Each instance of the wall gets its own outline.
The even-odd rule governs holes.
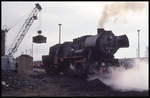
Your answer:
[[[23,54],[25,55],[22,55],[16,58],[16,60],[18,64],[18,68],[17,69],[19,74],[27,74],[27,75],[31,73],[32,73],[33,68],[32,61],[33,63],[33,58],[31,56],[27,55]]]
[[[3,30],[1,30],[1,56],[4,56],[5,54],[5,31]]]

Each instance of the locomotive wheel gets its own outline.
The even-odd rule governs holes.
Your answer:
[[[96,65],[94,64],[89,64],[88,72],[87,73],[88,75],[92,75],[98,73],[98,70],[96,70]]]
[[[68,66],[65,71],[64,74],[67,76],[73,77],[71,76],[76,77],[83,78],[87,78],[87,73],[86,75],[84,68],[83,70],[83,66],[78,64],[79,65],[71,65],[74,66],[75,69],[73,70],[70,68],[71,64],[69,65]]]

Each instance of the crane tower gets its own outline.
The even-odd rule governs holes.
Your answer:
[[[35,3],[35,7],[32,11],[28,17],[25,21],[25,22],[22,26],[18,33],[17,34],[16,38],[14,40],[11,45],[11,46],[8,50],[8,54],[9,56],[13,56],[14,54],[17,50],[23,39],[29,30],[29,29],[33,23],[35,19],[36,21],[38,13],[42,10],[41,6],[37,3],[36,5]]]

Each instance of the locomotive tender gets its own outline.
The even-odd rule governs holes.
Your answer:
[[[116,53],[119,48],[129,47],[129,43],[128,39],[126,35],[116,36],[114,35],[112,31],[107,31],[102,28],[98,28],[97,31],[97,35],[89,35],[83,36],[79,38],[73,39],[73,41],[71,42],[65,42],[62,44],[57,44],[51,47],[50,48],[49,55],[46,55],[42,56],[43,66],[48,74],[58,74],[63,73],[67,75],[72,75],[82,77],[86,77],[90,74],[102,73],[107,72],[107,69],[111,66],[119,66],[119,64],[118,59],[115,59],[114,56],[115,52]]]

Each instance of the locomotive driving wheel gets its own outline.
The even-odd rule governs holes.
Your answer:
[[[84,69],[83,65],[79,63],[75,64],[70,63],[69,65],[68,63],[68,66],[65,71],[65,73],[64,71],[65,75],[70,76],[78,77],[82,78],[86,78],[87,76]]]

